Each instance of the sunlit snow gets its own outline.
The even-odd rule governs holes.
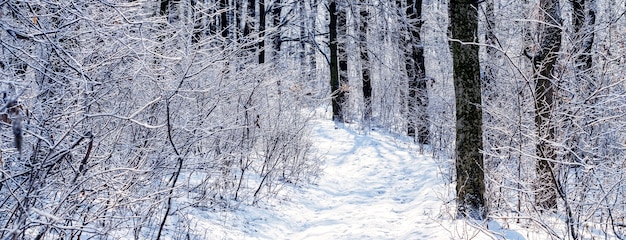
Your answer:
[[[444,185],[437,162],[427,154],[420,154],[418,146],[405,137],[375,130],[361,133],[360,127],[351,125],[337,125],[326,118],[314,120],[312,139],[317,152],[324,160],[323,173],[315,184],[302,187],[286,186],[281,192],[282,200],[272,200],[259,206],[241,206],[237,211],[217,213],[194,211],[189,216],[194,234],[203,236],[208,239],[470,239],[527,239],[516,232],[501,229],[497,222],[469,224],[452,218],[454,205],[449,186]]]

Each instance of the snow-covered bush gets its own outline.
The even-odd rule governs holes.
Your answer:
[[[281,184],[304,184],[317,174],[319,163],[309,154],[308,123],[304,93],[281,89],[297,83],[298,77],[288,68],[270,68],[250,62],[257,57],[255,51],[242,51],[246,38],[235,41],[208,34],[197,40],[194,31],[210,31],[209,27],[200,29],[191,22],[197,14],[211,13],[207,18],[218,16],[213,6],[177,5],[175,13],[165,16],[156,4],[115,2],[57,2],[22,1],[0,3],[1,28],[0,87],[6,94],[2,107],[15,98],[24,110],[10,119],[22,118],[23,142],[20,152],[14,145],[11,123],[2,122],[2,163],[0,177],[0,238],[15,239],[68,239],[86,237],[116,237],[154,238],[168,234],[175,236],[185,229],[176,229],[184,219],[178,215],[180,209],[191,207],[210,209],[234,208],[241,204],[252,204],[261,199],[273,197]],[[13,111],[4,107],[2,113]]]

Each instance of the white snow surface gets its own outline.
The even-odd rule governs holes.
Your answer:
[[[435,231],[439,226],[433,218],[433,214],[438,214],[441,204],[434,190],[438,185],[436,164],[429,158],[419,154],[413,145],[374,131],[363,134],[357,133],[348,126],[341,126],[336,129],[333,121],[319,120],[314,123],[313,141],[317,150],[325,156],[325,164],[323,173],[316,185],[306,187],[293,193],[291,200],[282,206],[275,217],[277,222],[258,223],[257,237],[271,239],[432,239],[437,237],[439,232],[445,236],[445,232]]]
[[[217,213],[211,212],[193,211],[186,217],[192,222],[191,231],[207,239],[527,239],[517,232],[501,229],[497,222],[472,224],[452,218],[454,204],[450,195],[454,186],[445,186],[439,174],[438,164],[430,156],[419,153],[419,147],[405,137],[375,130],[365,133],[355,131],[361,127],[350,125],[338,125],[328,119],[315,119],[312,124],[312,139],[316,150],[324,159],[323,173],[315,184],[298,187],[287,185],[283,188],[279,200],[267,200],[259,206],[241,206],[237,211]]]

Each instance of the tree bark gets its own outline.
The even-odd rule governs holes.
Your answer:
[[[282,45],[281,32],[281,27],[282,21],[281,17],[282,5],[281,0],[274,0],[272,11],[272,19],[273,27],[275,28],[274,31],[272,39],[274,51],[273,52],[273,57],[275,62],[278,62],[279,54]]]
[[[337,53],[339,69],[339,91],[337,95],[338,100],[341,104],[342,114],[341,112],[343,121],[345,121],[346,115],[346,111],[348,99],[349,88],[348,79],[348,67],[347,44],[348,39],[347,34],[347,22],[346,1],[338,1],[342,4],[337,5]]]
[[[425,65],[423,44],[421,40],[421,28],[423,23],[422,16],[422,0],[407,0],[406,16],[407,16],[409,23],[408,29],[411,41],[407,44],[408,48],[405,53],[405,62],[408,79],[408,121],[407,132],[408,136],[416,137],[418,142],[422,144],[429,144],[429,119],[427,111],[428,101],[427,83],[425,73]]]
[[[310,12],[309,19],[310,17],[309,34],[309,39],[311,42],[311,44],[318,44],[314,42],[316,42],[316,38],[315,38],[317,31],[316,32],[317,4],[317,0],[309,0],[310,2]],[[312,49],[309,54],[309,58],[310,74],[309,79],[314,80],[317,78],[317,67],[316,52],[315,48],[311,47]]]
[[[363,95],[364,107],[363,120],[366,122],[370,122],[372,115],[372,108],[371,104],[372,92],[370,64],[368,49],[367,36],[368,28],[369,14],[367,8],[368,0],[360,0],[360,8],[359,12],[360,14],[359,37],[359,41],[361,64],[362,89]]]
[[[572,19],[572,23],[574,30],[576,45],[575,50],[579,54],[576,60],[576,67],[583,73],[587,72],[592,66],[592,57],[591,52],[594,40],[594,35],[593,26],[595,25],[596,15],[595,10],[596,0],[571,0],[573,10]]]
[[[479,54],[479,46],[473,42],[477,37],[478,21],[477,2],[472,0],[453,0],[449,6],[450,28],[453,39],[450,43],[453,59],[453,73],[456,102],[456,166],[457,216],[478,219],[485,219],[487,211],[484,197],[485,189],[483,165],[482,145],[482,124],[481,93]]]
[[[300,1],[296,4],[298,4],[298,9],[300,17],[299,38],[300,47],[299,51],[300,73],[300,78],[307,78],[307,73],[306,69],[307,63],[306,55],[307,49],[307,44],[306,23],[308,19],[306,12],[306,1]]]
[[[336,0],[329,0],[329,13],[330,17],[329,28],[329,37],[330,59],[330,87],[331,85],[333,120],[339,122],[343,121],[343,115],[341,107],[343,106],[342,98],[339,96],[341,92],[340,87],[338,60],[337,22],[337,7]]]
[[[266,22],[265,17],[266,13],[265,8],[265,0],[259,0],[259,37],[258,50],[259,48],[258,57],[258,63],[261,64],[265,63],[265,36]]]
[[[160,16],[167,16],[169,15],[170,1],[171,0],[161,0],[160,5],[160,10],[159,12]]]
[[[254,23],[255,15],[255,10],[256,4],[255,0],[248,0],[246,11],[245,22],[243,33],[244,38],[245,37],[249,37],[248,36],[255,31],[255,21]]]
[[[282,22],[281,16],[282,6],[281,0],[274,0],[272,7],[272,18],[273,28],[272,41],[273,45],[272,58],[273,63],[277,66],[279,65],[279,61],[282,42],[281,35],[282,37],[281,26]],[[280,95],[282,94],[282,82],[280,78],[276,79],[277,89],[277,94]],[[279,106],[280,109],[280,103]]]
[[[221,35],[224,39],[225,41],[228,37],[228,11],[227,10],[229,6],[228,5],[228,0],[220,0],[220,7],[222,10],[221,14],[220,15],[220,19]]]
[[[555,140],[555,124],[552,119],[554,108],[554,103],[555,87],[553,81],[554,67],[558,59],[557,60],[561,45],[561,30],[559,27],[561,24],[559,0],[541,0],[540,5],[543,13],[540,36],[540,45],[537,50],[530,54],[525,49],[525,54],[532,60],[535,80],[535,122],[538,139],[536,147],[536,152],[538,160],[536,167],[537,181],[535,199],[536,205],[543,210],[553,210],[557,208],[557,182],[555,176],[554,162],[556,159],[556,153],[555,146],[552,144]]]

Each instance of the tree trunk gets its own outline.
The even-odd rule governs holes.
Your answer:
[[[170,1],[171,0],[161,0],[160,5],[160,10],[159,12],[160,16],[167,16],[169,15]]]
[[[258,51],[259,49],[258,56],[258,63],[261,64],[265,63],[265,32],[266,26],[265,28],[266,23],[265,16],[266,13],[265,8],[265,0],[259,0],[259,36]]]
[[[240,45],[242,43],[242,39],[241,36],[243,32],[244,28],[241,28],[245,22],[245,18],[242,18],[242,13],[240,10],[241,5],[239,4],[242,4],[241,0],[231,0],[230,2],[232,11],[230,11],[231,17],[231,21],[233,25],[232,28],[231,37],[233,41],[237,41]],[[243,17],[245,17],[245,10],[244,13]]]
[[[338,63],[338,59],[337,24],[337,7],[336,0],[329,0],[329,13],[330,17],[329,28],[329,37],[330,59],[330,82],[332,98],[332,102],[333,120],[337,122],[343,121],[343,115],[341,107],[343,106],[342,98],[339,95],[341,91],[340,86]]]
[[[407,44],[408,48],[405,53],[405,62],[408,79],[408,119],[407,134],[413,137],[417,137],[417,141],[422,144],[429,144],[429,120],[427,112],[428,100],[428,96],[425,72],[424,51],[423,44],[421,40],[421,28],[423,23],[422,16],[422,0],[407,0],[406,16],[409,22],[408,30],[410,33],[411,41]]]
[[[311,42],[311,44],[317,44],[316,41],[315,37],[317,32],[316,30],[317,6],[317,0],[310,0],[310,14],[309,16],[310,20],[309,31],[310,31],[309,35],[309,39]],[[309,79],[313,80],[317,79],[316,72],[317,74],[317,68],[316,51],[314,47],[311,47],[312,49],[309,54],[309,58],[310,74]]]
[[[257,37],[253,34],[257,32],[256,31],[256,0],[238,0],[238,6],[243,8],[245,2],[245,9],[242,11],[235,11],[239,13],[238,19],[240,19],[241,23],[238,23],[237,26],[243,25],[243,30],[237,34],[241,36],[238,39],[242,50],[245,50],[247,56],[255,56],[257,53],[257,46],[254,45],[257,41]],[[253,63],[257,63],[257,59],[251,59],[246,56],[246,60]]]
[[[586,73],[592,66],[592,57],[591,52],[594,40],[594,27],[596,18],[595,11],[596,0],[571,0],[573,10],[572,21],[575,36],[576,46],[574,50],[579,54],[576,60],[576,65],[581,73]]]
[[[279,54],[279,53],[281,49],[282,42],[281,35],[281,27],[282,21],[281,17],[282,5],[281,0],[274,0],[272,11],[272,19],[274,30],[274,31],[272,39],[274,51],[273,52],[273,57],[274,62],[278,62]]]
[[[300,77],[309,81],[311,80],[307,78],[307,58],[306,60],[307,44],[306,23],[308,20],[306,12],[306,1],[300,1],[296,4],[298,4],[298,8],[300,20],[299,33],[299,39],[300,47],[299,51],[300,73]]]
[[[524,53],[532,60],[534,73],[534,77],[536,81],[535,90],[535,122],[538,139],[536,150],[538,161],[536,168],[537,180],[535,200],[537,206],[545,210],[553,210],[557,208],[557,182],[555,176],[554,162],[556,159],[556,151],[553,143],[555,139],[555,125],[552,118],[553,114],[555,89],[553,82],[554,66],[556,64],[561,44],[561,19],[559,13],[560,9],[558,0],[541,0],[540,5],[543,13],[540,37],[540,45],[537,50],[530,54],[527,48]]]
[[[221,14],[220,15],[220,19],[221,35],[224,39],[225,42],[228,36],[228,13],[229,11],[227,10],[229,6],[228,5],[228,0],[220,0],[220,7],[222,10]]]
[[[367,0],[360,0],[360,10],[359,41],[361,63],[362,89],[363,95],[364,107],[363,120],[368,123],[371,119],[372,113],[371,99],[372,95],[372,88],[370,74],[370,63],[368,49],[367,36],[369,16],[367,8]]]
[[[279,61],[282,42],[281,35],[282,37],[281,26],[281,16],[282,6],[281,0],[274,0],[272,11],[272,19],[274,30],[273,28],[272,40],[273,46],[272,59],[273,63],[277,66],[279,65]],[[277,94],[280,95],[282,94],[282,82],[280,78],[277,78],[276,82],[277,86]],[[279,107],[280,109],[280,104]]]
[[[255,0],[248,0],[246,11],[246,14],[244,18],[245,19],[245,23],[244,27],[243,34],[244,37],[248,37],[250,34],[254,32],[255,28],[255,21],[254,23],[255,15],[255,8],[256,4]]]
[[[450,43],[453,59],[453,69],[456,103],[456,169],[457,217],[468,217],[476,219],[485,219],[487,211],[484,197],[485,189],[483,165],[482,144],[482,122],[481,97],[480,67],[479,62],[479,46],[473,43],[477,37],[478,19],[477,2],[470,0],[451,1],[449,6],[450,28],[453,39]]]
[[[591,96],[596,95],[600,85],[594,76],[592,69],[593,64],[592,53],[592,48],[594,41],[595,10],[596,0],[571,0],[572,8],[572,23],[574,32],[573,37],[573,47],[570,53],[574,56],[575,74],[575,84],[578,91],[576,95],[583,101],[574,103],[567,111],[572,112],[581,111],[586,118],[581,121],[590,122],[596,122],[599,115],[597,104],[599,99]],[[597,124],[581,124],[583,134],[574,133],[566,136],[565,153],[564,159],[568,160],[573,163],[584,163],[587,153],[586,151],[582,150],[584,143],[595,145],[592,140],[584,137],[596,131]],[[569,113],[566,117],[566,127],[576,120]]]
[[[342,106],[341,105],[342,113],[342,117],[345,122],[346,119],[346,114],[348,99],[349,88],[348,79],[348,67],[347,44],[348,39],[347,34],[347,22],[346,1],[340,1],[340,3],[337,7],[337,53],[339,68],[339,91],[337,97]]]

